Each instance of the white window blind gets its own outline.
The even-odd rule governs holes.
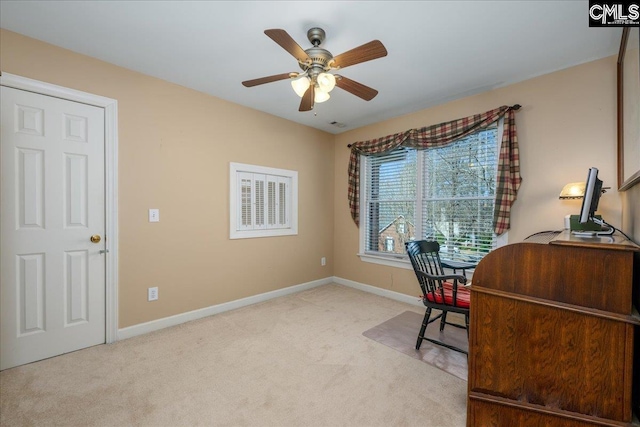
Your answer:
[[[393,152],[367,158],[366,165],[367,176],[366,185],[367,204],[362,206],[366,206],[367,218],[367,228],[366,243],[367,251],[378,252],[404,253],[404,242],[413,238],[412,227],[405,228],[404,238],[396,244],[386,242],[386,233],[393,234],[398,220],[403,219],[411,224],[415,224],[415,211],[417,191],[417,150],[402,149]]]
[[[262,237],[297,234],[297,179],[297,172],[258,166],[231,163],[230,172],[231,191],[230,214],[230,238]]]
[[[477,261],[496,246],[496,237],[493,232],[493,215],[498,159],[498,129],[495,127],[481,131],[444,147],[425,150],[417,150],[404,148],[380,155],[363,157],[363,169],[361,199],[363,233],[361,253],[392,257],[405,256],[405,243],[410,240],[437,240],[441,246],[441,258],[450,260]]]

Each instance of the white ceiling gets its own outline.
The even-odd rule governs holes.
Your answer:
[[[182,85],[217,97],[332,133],[338,133],[586,62],[617,54],[621,33],[621,28],[589,28],[588,23],[588,1],[373,1],[302,1],[290,2],[260,1],[2,1],[0,5],[0,26],[4,28],[130,69]],[[321,46],[336,55],[378,38],[385,45],[389,56],[343,69],[340,74],[378,90],[379,96],[368,102],[338,88],[331,93],[331,99],[308,112],[298,112],[300,100],[285,80],[248,88],[241,85],[241,81],[300,70],[294,58],[263,33],[265,29],[284,28],[304,50],[312,46],[305,35],[308,29],[317,26],[326,30],[326,40]],[[330,125],[333,120],[345,124],[344,129]]]

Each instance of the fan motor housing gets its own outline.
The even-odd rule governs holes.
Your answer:
[[[333,59],[333,55],[328,50],[318,47],[324,41],[326,34],[324,30],[317,27],[315,27],[308,30],[307,35],[308,39],[313,45],[313,47],[305,50],[305,51],[311,60],[311,64],[307,63],[299,63],[302,70],[309,73],[312,78],[323,72],[331,69],[330,63]]]
[[[299,64],[303,70],[305,70],[319,67],[325,70],[329,68],[329,62],[333,59],[333,55],[327,50],[322,48],[315,47],[304,50],[311,59],[311,65],[304,63]]]

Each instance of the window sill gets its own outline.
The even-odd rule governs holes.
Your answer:
[[[362,261],[387,266],[409,270],[413,270],[413,267],[408,259],[408,258],[385,256],[381,256],[363,253],[358,254]],[[470,281],[474,273],[475,269],[468,269],[466,272],[466,276]],[[448,268],[444,269],[445,274],[457,274]],[[456,273],[460,275],[460,272]]]
[[[363,253],[358,254],[362,261],[367,262],[404,269],[413,270],[412,266],[409,260],[399,255],[397,257],[387,256],[382,256]]]
[[[287,229],[272,229],[250,230],[242,231],[244,230],[232,231],[230,233],[230,239],[260,238],[265,237],[289,236],[298,234],[297,229],[289,228]]]

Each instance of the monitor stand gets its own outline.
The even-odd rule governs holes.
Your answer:
[[[598,232],[592,231],[587,231],[573,230],[572,232],[571,230],[571,235],[578,237],[596,237],[597,233]]]

